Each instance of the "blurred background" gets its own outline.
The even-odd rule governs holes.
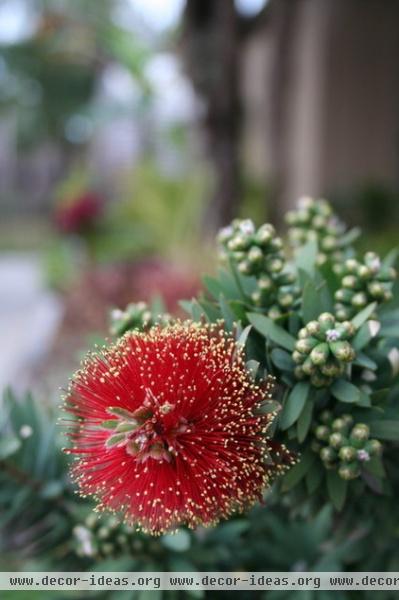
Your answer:
[[[399,3],[391,0],[167,0],[0,0],[0,333],[0,389],[10,384],[18,391],[31,388],[45,398],[55,397],[86,346],[107,335],[108,309],[162,294],[169,311],[178,312],[178,300],[196,294],[202,273],[214,269],[213,238],[216,230],[237,215],[282,225],[282,215],[303,194],[328,197],[346,221],[363,226],[362,244],[383,251],[396,243],[399,208]]]

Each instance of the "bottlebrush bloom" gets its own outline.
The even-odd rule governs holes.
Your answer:
[[[253,383],[245,367],[242,348],[218,326],[182,322],[162,328],[156,327],[145,333],[136,331],[128,333],[114,345],[88,356],[72,380],[66,402],[66,409],[76,417],[70,422],[72,446],[67,452],[76,455],[72,473],[83,495],[92,495],[99,501],[98,510],[108,509],[122,514],[126,522],[137,525],[153,534],[159,534],[184,524],[192,528],[200,524],[213,525],[220,519],[244,510],[262,498],[262,492],[273,476],[285,469],[290,457],[285,449],[267,439],[266,432],[271,419],[271,414],[262,414],[259,410],[266,397],[270,398],[272,384],[268,380],[262,388]]]
[[[103,206],[103,199],[94,192],[86,192],[72,199],[68,199],[59,205],[56,209],[54,217],[56,225],[61,232],[67,234],[76,233],[81,233],[93,226],[98,218],[101,214]]]

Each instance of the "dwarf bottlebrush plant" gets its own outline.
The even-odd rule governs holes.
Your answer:
[[[372,493],[378,489],[388,493],[391,483],[384,467],[384,453],[399,437],[399,407],[394,401],[395,386],[398,382],[398,312],[387,303],[392,299],[392,290],[396,274],[394,268],[396,253],[391,253],[383,260],[370,251],[361,259],[352,244],[360,232],[348,229],[337,219],[327,201],[304,198],[299,201],[298,209],[286,215],[290,226],[287,246],[277,237],[273,227],[267,224],[257,227],[250,221],[235,221],[220,233],[219,240],[223,248],[223,267],[217,277],[204,277],[205,291],[201,297],[183,304],[194,319],[214,320],[221,317],[229,330],[238,322],[252,325],[246,344],[247,359],[258,368],[258,376],[268,373],[276,377],[279,389],[278,399],[281,409],[276,425],[276,436],[298,453],[299,461],[283,478],[280,490],[305,498],[309,491],[320,503],[331,500],[340,511],[350,493],[352,481]],[[286,271],[291,276],[292,302],[278,308],[278,277]],[[340,423],[344,416],[347,429],[337,432],[324,423],[324,439],[319,439],[321,417],[327,410],[333,424]],[[259,302],[259,283],[265,278],[273,283],[272,291]],[[365,440],[356,440],[362,432]],[[275,272],[270,267],[278,263]]]

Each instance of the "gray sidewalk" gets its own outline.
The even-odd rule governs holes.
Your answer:
[[[49,350],[62,317],[62,305],[57,296],[46,289],[39,257],[33,254],[19,253],[5,253],[0,256],[0,396],[5,386],[11,385],[17,392],[21,392],[29,388],[33,371],[44,357]]]

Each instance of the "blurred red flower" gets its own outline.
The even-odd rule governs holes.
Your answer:
[[[257,411],[266,398],[270,398],[271,384],[269,380],[262,388],[253,383],[245,367],[242,348],[218,326],[181,322],[163,328],[154,328],[147,333],[129,332],[114,345],[88,356],[81,369],[73,378],[66,401],[66,409],[76,417],[70,422],[72,447],[65,452],[74,454],[77,461],[71,469],[83,495],[93,495],[98,500],[100,509],[121,512],[126,520],[155,535],[185,524],[192,528],[200,524],[212,525],[236,512],[241,512],[262,498],[262,492],[274,475],[284,469],[282,457],[290,459],[285,450],[267,439],[266,432],[272,415]]]
[[[60,204],[56,208],[54,218],[56,226],[61,232],[70,234],[73,233],[82,233],[93,226],[101,214],[103,206],[103,200],[100,196],[93,192],[87,192]]]

